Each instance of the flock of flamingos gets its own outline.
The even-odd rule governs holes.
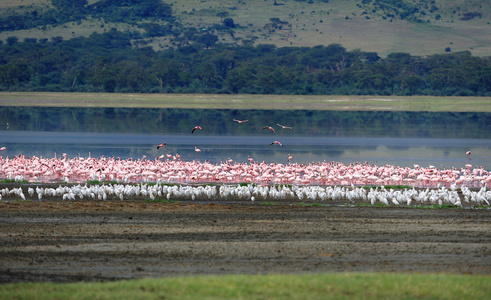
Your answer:
[[[17,155],[11,158],[0,156],[0,177],[15,182],[29,182],[29,191],[20,187],[0,190],[0,198],[9,196],[22,197],[36,197],[40,200],[45,196],[56,196],[74,200],[92,198],[101,200],[110,198],[129,199],[143,196],[151,198],[162,197],[169,199],[222,199],[257,200],[280,199],[323,201],[344,199],[350,201],[359,200],[373,203],[396,204],[424,203],[461,205],[466,202],[478,205],[489,205],[491,194],[487,187],[491,182],[491,173],[481,168],[466,164],[464,168],[439,169],[432,166],[422,167],[415,165],[411,168],[388,165],[380,166],[357,162],[347,165],[337,162],[319,162],[307,164],[297,164],[289,154],[287,164],[258,162],[249,157],[248,163],[238,163],[228,159],[219,163],[181,160],[179,155],[163,154],[156,158],[126,159],[104,157],[96,158],[79,156],[70,158],[64,153],[61,157],[47,158],[32,156]],[[403,190],[398,192],[384,187],[396,185],[409,186]],[[42,188],[42,183],[53,183],[60,184],[59,188]],[[167,149],[165,142],[155,146],[159,149]],[[192,135],[197,130],[203,130],[199,125],[191,129]],[[293,127],[276,124],[281,128],[289,130]],[[275,133],[274,127],[267,126],[263,128]],[[274,141],[270,145],[284,146],[278,141]],[[240,124],[247,122],[247,120],[233,120]],[[369,190],[361,187],[374,186]],[[465,154],[469,160],[470,151]],[[100,184],[87,184],[96,181]],[[201,150],[195,147],[196,153]]]

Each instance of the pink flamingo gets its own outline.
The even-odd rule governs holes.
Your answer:
[[[469,151],[466,152],[467,159],[471,160],[470,159],[470,157],[469,157],[471,153],[470,149]]]
[[[166,145],[166,143],[164,143],[166,142],[162,143],[158,145],[156,145],[156,147],[157,149],[162,148],[166,148],[167,150]]]
[[[196,152],[198,153],[201,152],[201,149],[200,149],[195,146],[194,145],[195,151]]]
[[[202,130],[202,127],[200,126],[197,126],[193,127],[193,128],[191,132],[192,133],[194,133],[195,130]]]
[[[276,124],[283,129],[292,129],[292,127],[288,126],[283,126],[285,125]]]
[[[274,133],[275,133],[274,127],[273,129],[271,126],[266,126],[261,129],[265,130],[263,129],[268,129]]]
[[[249,120],[241,120],[233,119],[233,121],[238,122],[240,124],[247,122]]]
[[[270,145],[277,144],[281,146],[283,146],[282,143],[281,143],[278,141],[274,141],[270,143]]]

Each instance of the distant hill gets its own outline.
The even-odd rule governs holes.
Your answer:
[[[46,40],[59,39],[68,40],[75,37],[88,36],[94,32],[102,33],[114,28],[123,32],[135,32],[135,38],[131,41],[135,47],[150,46],[156,51],[177,48],[198,42],[246,45],[273,44],[279,47],[293,46],[298,47],[311,47],[317,45],[341,44],[349,50],[359,49],[369,52],[375,52],[384,57],[391,53],[401,52],[422,56],[447,52],[468,51],[476,56],[489,56],[491,52],[491,5],[478,0],[347,0],[126,0],[1,0],[0,5],[0,41],[6,42],[10,36],[22,41],[26,39]]]

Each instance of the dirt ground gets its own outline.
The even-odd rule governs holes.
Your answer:
[[[417,272],[445,272],[483,274],[491,274],[491,209],[423,209],[392,207],[302,206],[296,205],[264,205],[248,203],[221,204],[205,203],[151,203],[140,201],[79,201],[75,202],[48,201],[44,202],[0,202],[0,282],[39,281],[69,282],[74,281],[92,281],[207,274],[247,274],[302,273],[356,271]]]

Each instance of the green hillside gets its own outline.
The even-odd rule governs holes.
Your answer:
[[[138,32],[142,35],[133,41],[134,46],[151,46],[155,50],[164,50],[194,43],[205,32],[219,37],[217,43],[240,45],[274,44],[278,47],[292,46],[308,47],[338,43],[350,51],[356,49],[369,52],[377,52],[382,58],[393,52],[403,52],[421,56],[448,52],[469,51],[476,56],[488,56],[491,52],[491,7],[478,0],[456,0],[452,1],[438,0],[234,0],[164,0],[162,6],[156,8],[157,1],[133,0],[1,0],[0,5],[0,40],[6,42],[9,37],[16,37],[21,41],[28,39],[49,40],[60,37],[65,40],[81,36],[88,36],[94,32],[102,33],[116,27],[119,31]]]

